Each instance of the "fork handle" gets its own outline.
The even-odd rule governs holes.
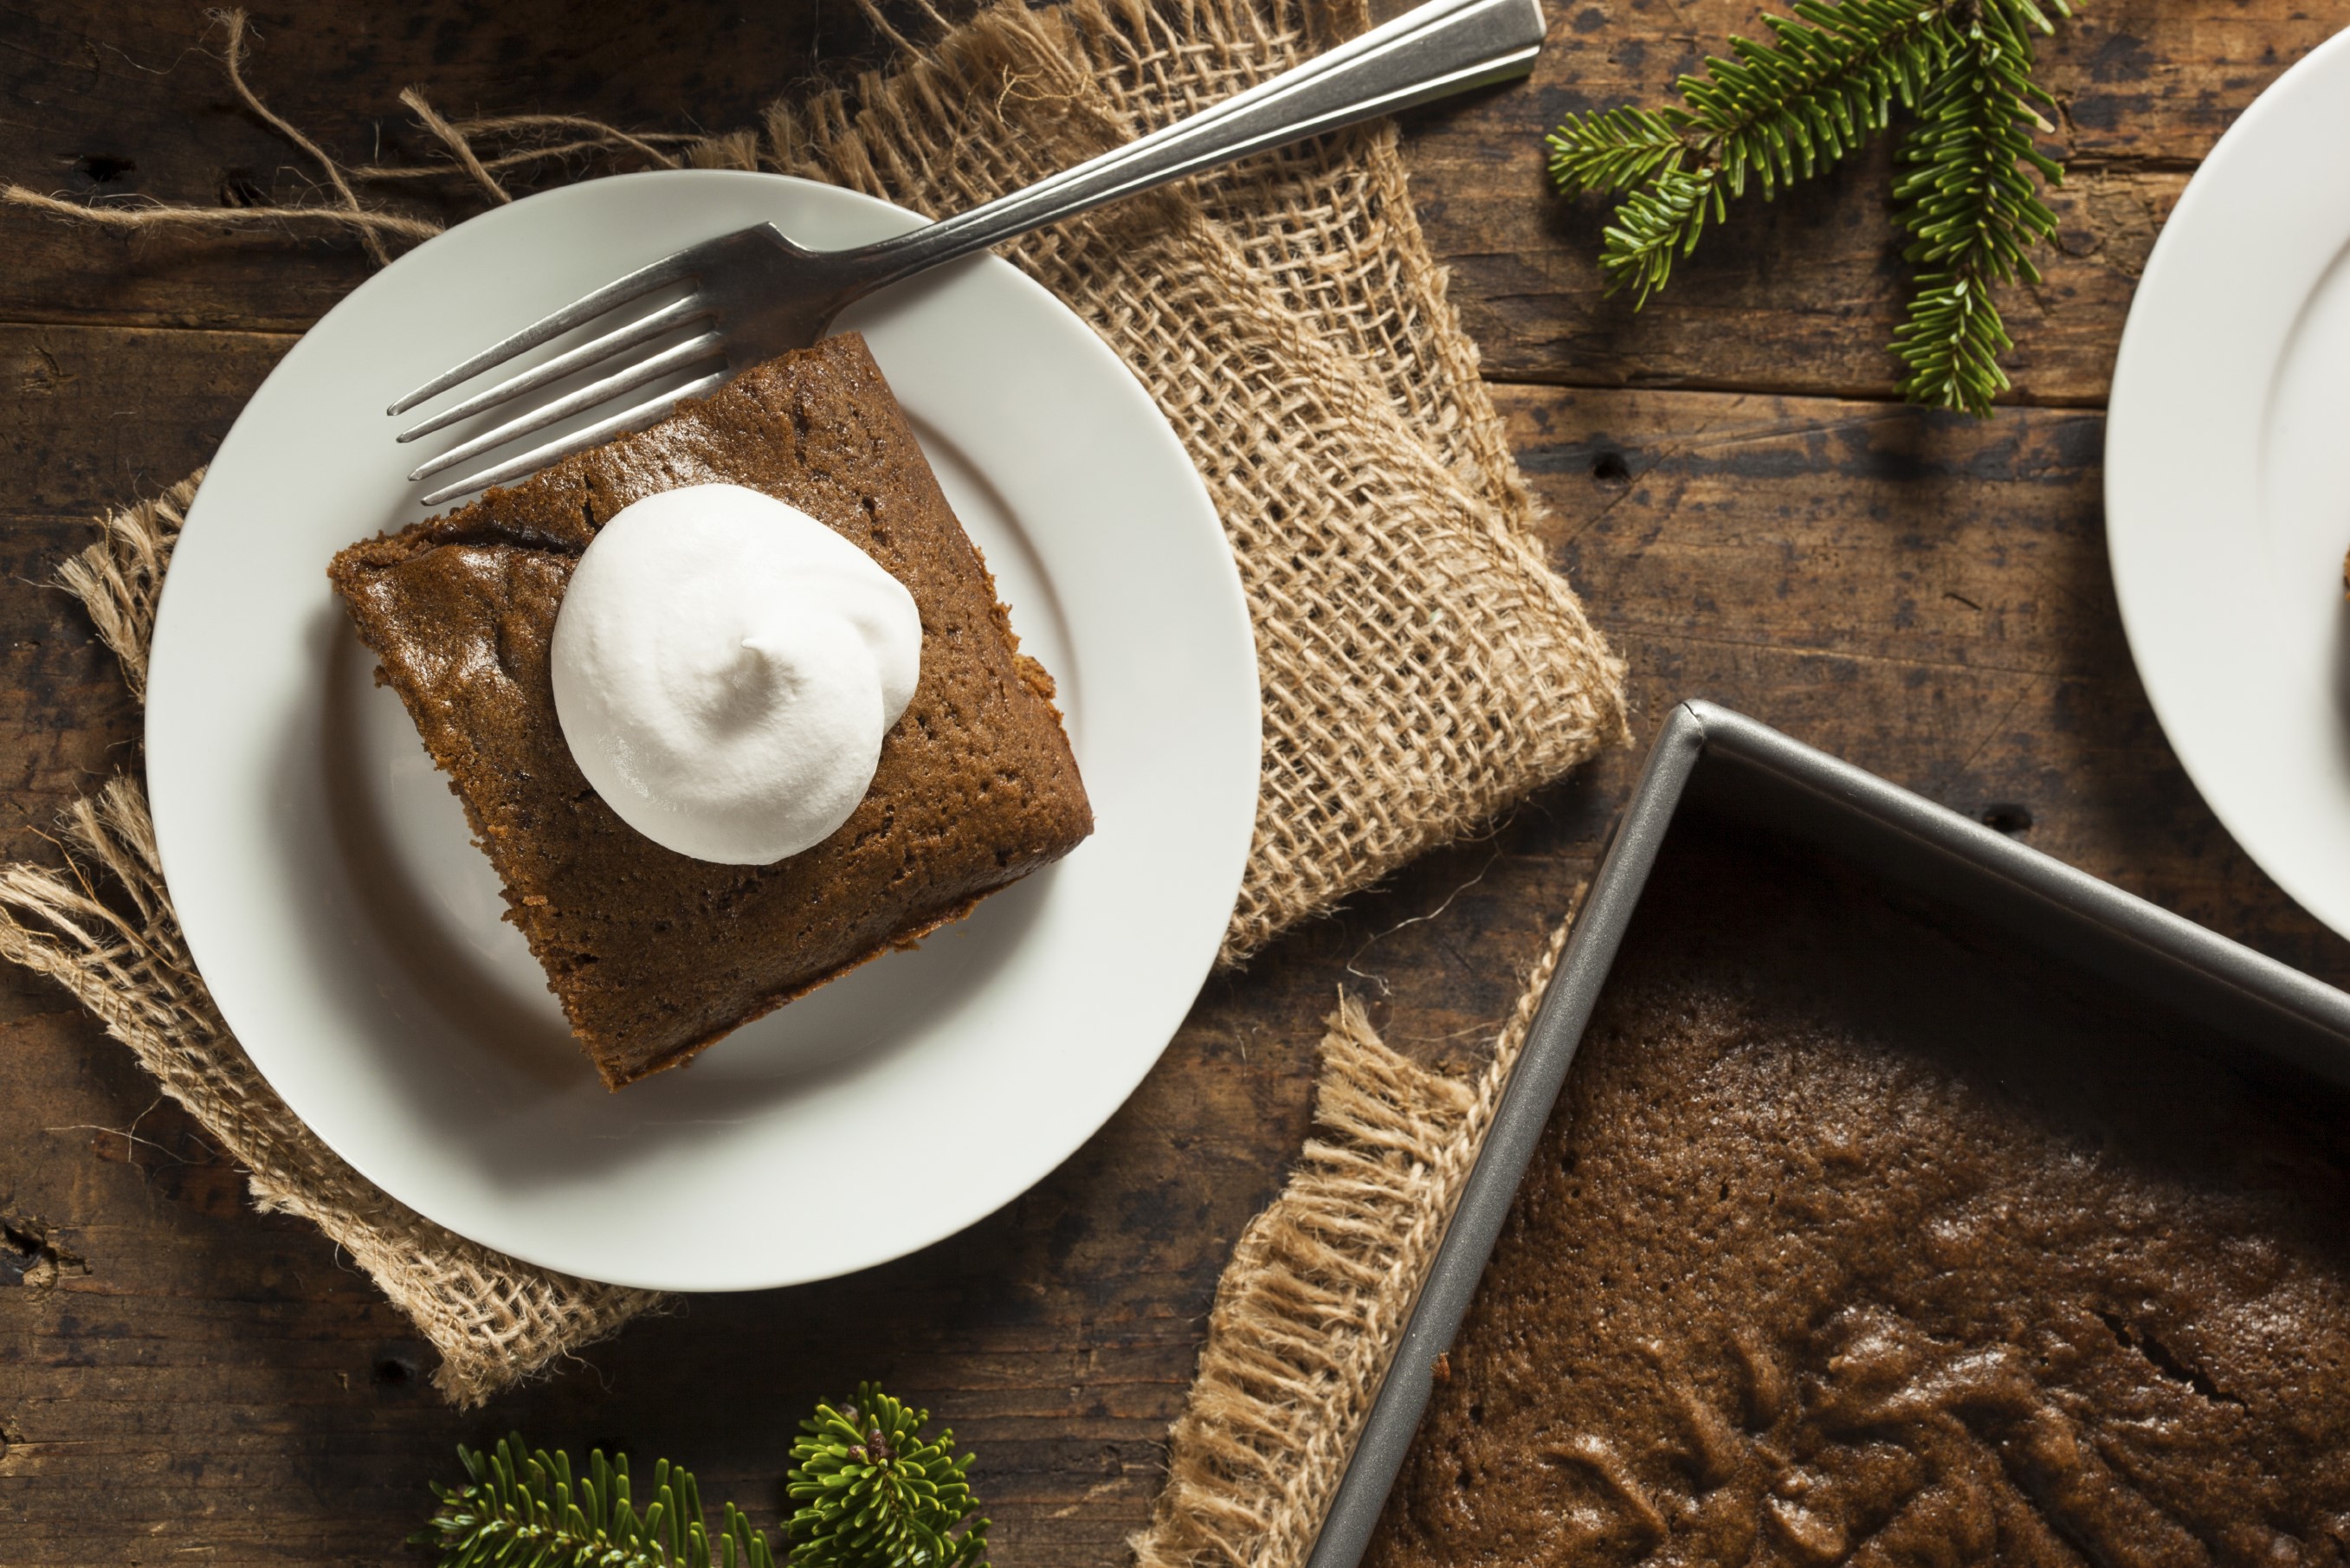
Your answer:
[[[1118,199],[1244,156],[1477,87],[1511,79],[1529,72],[1544,36],[1540,0],[1425,0],[1422,5],[1327,52],[1183,119],[1005,196],[886,241],[827,257],[854,279],[842,304],[920,272]]]

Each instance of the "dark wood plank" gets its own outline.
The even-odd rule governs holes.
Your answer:
[[[1885,404],[1774,396],[1501,388],[1515,445],[1554,514],[1544,525],[1555,556],[1631,662],[1644,731],[1661,705],[1691,694],[1715,697],[1969,815],[2029,815],[2023,841],[2337,983],[2350,980],[2350,949],[2274,889],[2218,826],[2163,741],[2129,659],[2106,563],[2101,507],[2102,417],[2094,411],[2016,409],[1987,424]]]
[[[246,399],[294,340],[289,335],[51,325],[0,327],[0,387],[7,390],[6,447],[0,471],[0,567],[8,586],[0,664],[0,773],[7,801],[0,815],[0,852],[14,857],[48,858],[42,836],[68,799],[135,760],[136,717],[114,663],[73,601],[50,583],[58,564],[91,541],[89,517],[182,479],[209,457]]]
[[[1762,31],[1752,0],[1635,0],[1551,7],[1550,39],[1532,82],[1463,106],[1423,111],[1411,143],[1416,202],[1491,377],[1574,384],[1750,389],[1883,398],[1896,395],[1898,366],[1884,349],[1899,320],[1905,273],[1889,209],[1889,142],[1767,205],[1751,195],[1644,311],[1604,296],[1596,259],[1609,205],[1596,199],[1565,202],[1545,193],[1540,137],[1567,111],[1668,101],[1671,83],[1736,34]],[[2270,0],[2189,13],[2146,0],[2089,5],[2043,47],[2041,78],[2060,100],[2049,149],[2075,161],[2071,178],[2050,198],[2063,228],[2037,257],[2046,281],[2002,298],[2019,347],[2009,364],[2022,400],[2065,405],[2102,402],[2127,301],[2156,233],[2196,162],[2263,86],[2341,26],[2338,13]]]
[[[644,7],[578,7],[556,0],[515,0],[493,8],[438,0],[393,9],[307,4],[254,7],[249,81],[271,106],[348,165],[420,156],[436,146],[397,99],[402,87],[420,83],[444,115],[565,112],[646,131],[728,130],[753,124],[764,102],[870,54],[874,36],[858,5],[806,0],[748,7],[705,0]],[[67,197],[232,205],[317,200],[319,170],[237,103],[219,64],[223,30],[203,6],[176,0],[122,0],[97,9],[49,0],[17,0],[0,11],[0,77],[8,86],[0,124],[0,177]],[[167,236],[95,235],[51,218],[0,208],[0,321],[70,321],[300,330],[360,281],[369,269],[356,243],[229,232]],[[478,203],[459,183],[416,204],[428,216],[471,210]]]
[[[1611,209],[1600,202],[1565,202],[1544,193],[1537,161],[1496,166],[1482,128],[1464,140],[1445,125],[1415,147],[1413,164],[1424,226],[1453,280],[1452,295],[1493,379],[1579,385],[1758,390],[1884,400],[1898,397],[1900,366],[1887,348],[1903,316],[1907,274],[1885,196],[1892,172],[1891,145],[1879,145],[1821,181],[1736,212],[1644,308],[1606,294],[1596,260]],[[2002,361],[2016,387],[2004,400],[2076,407],[2102,404],[2128,300],[2160,224],[2187,182],[2184,171],[2093,168],[2080,171],[2049,199],[2064,227],[2037,257],[2044,282],[1998,296],[2017,348]]]
[[[0,594],[0,857],[50,863],[56,858],[47,836],[61,809],[136,759],[138,713],[119,679],[112,655],[103,649],[80,608],[65,593],[47,586],[57,563],[88,542],[91,534],[86,517],[0,518],[0,569],[7,583]]]
[[[1603,296],[1594,262],[1605,206],[1560,203],[1544,192],[1539,137],[1567,109],[1663,100],[1674,77],[1760,21],[1751,0],[1559,6],[1535,80],[1415,119],[1412,155],[1420,210],[1492,374],[1503,379],[1891,396],[1897,369],[1882,349],[1898,318],[1902,271],[1885,200],[1890,156],[1881,149],[1771,206],[1751,202],[1646,312]],[[651,19],[603,16],[560,29],[571,41],[546,69],[515,72],[516,40],[548,24],[530,5],[478,26],[448,4],[418,7],[394,27],[326,8],[261,14],[252,78],[276,108],[347,159],[424,150],[395,84],[420,81],[449,110],[567,109],[647,130],[751,124],[762,101],[803,87],[810,69],[797,54],[821,26],[821,62],[856,57],[871,41],[847,6],[779,9],[746,18],[705,0]],[[2061,99],[2051,146],[2078,162],[2054,203],[2064,228],[2043,258],[2047,282],[2008,301],[2021,346],[2012,364],[2022,399],[2070,405],[2099,400],[2136,273],[2193,164],[2260,88],[2333,30],[2333,19],[2271,0],[2199,18],[2132,3],[2088,7],[2044,47],[2043,77]],[[0,123],[0,171],[58,192],[211,201],[249,187],[296,200],[316,176],[280,139],[234,103],[213,57],[220,37],[193,9],[140,3],[97,19],[44,5],[27,16],[17,55],[30,89]],[[355,244],[257,234],[93,235],[51,219],[0,210],[13,265],[0,272],[0,318],[300,329],[366,275]],[[462,213],[473,198],[453,185],[421,210]]]
[[[14,486],[0,502],[0,519],[95,514],[174,483],[207,461],[251,394],[296,339],[292,334],[225,331],[194,332],[49,324],[31,326],[0,325],[0,384],[8,393],[8,457]]]

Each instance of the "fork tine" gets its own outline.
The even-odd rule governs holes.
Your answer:
[[[428,382],[390,406],[387,413],[395,416],[506,360],[516,354],[547,341],[624,303],[694,273],[701,246],[695,246],[669,255],[597,290],[536,321]]]
[[[400,432],[395,440],[405,443],[557,380],[669,331],[691,320],[713,313],[713,307],[697,296],[691,295],[638,320],[504,381]]]
[[[676,402],[713,390],[726,382],[731,372],[723,369],[674,391],[662,393],[596,424],[435,490],[420,498],[420,504],[430,506],[536,470],[573,452],[599,442],[612,435],[647,422]]]
[[[621,393],[723,351],[724,337],[714,330],[705,332],[525,413],[452,448],[419,466],[409,476],[411,481],[425,478],[552,423],[607,401]]]

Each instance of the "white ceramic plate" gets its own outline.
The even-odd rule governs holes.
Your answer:
[[[415,250],[353,293],[297,344],[249,404],[215,458],[177,550],[156,627],[147,731],[149,777],[165,868],[192,950],[227,1020],[276,1090],[341,1157],[416,1210],[494,1249],[580,1276],[650,1288],[714,1291],[795,1283],[875,1264],[941,1239],[1011,1200],[1079,1147],[1130,1094],[1172,1036],[1209,968],[1232,904],[1251,832],[1260,754],[1253,641],[1232,558],[1199,477],[1148,395],[1095,335],[1044,290],[996,258],[969,260],[878,297],[843,324],[865,331],[963,522],[986,555],[1024,644],[1055,673],[1099,827],[1068,859],[983,904],[972,918],[743,1029],[681,1070],[607,1095],[578,1052],[443,784],[327,587],[325,563],[344,544],[423,516],[383,409],[404,389],[536,316],[673,248],[765,219],[818,247],[857,244],[910,227],[912,214],[840,190],[749,172],[687,171],[594,181],[494,210]]]
[[[2154,248],[2131,308],[2116,369],[2106,443],[2107,541],[2130,649],[2160,722],[2186,769],[2221,822],[2279,886],[2335,930],[2350,936],[2350,615],[2344,605],[2343,560],[2350,546],[2350,34],[2341,34],[2291,68],[2244,112],[2194,177]]]

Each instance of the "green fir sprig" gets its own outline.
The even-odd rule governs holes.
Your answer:
[[[920,1434],[930,1412],[913,1409],[867,1383],[852,1403],[819,1406],[795,1443],[787,1495],[800,1505],[786,1526],[793,1568],[864,1568],[876,1563],[920,1568],[984,1568],[987,1521],[966,1480],[972,1456],[953,1457],[951,1428],[926,1440]]]
[[[1916,120],[1902,140],[1893,194],[1915,274],[1907,317],[1892,348],[1908,370],[1902,388],[1910,400],[1985,415],[2010,380],[1996,361],[2012,345],[1989,291],[1992,285],[2040,278],[2027,254],[2056,227],[2032,176],[2058,184],[2062,167],[2034,146],[2030,132],[2048,128],[2033,106],[2054,102],[2032,79],[2032,34],[2053,32],[2051,17],[2031,0],[1796,0],[1792,16],[1766,16],[1769,41],[1732,37],[1730,57],[1709,57],[1702,75],[1683,76],[1676,85],[1685,106],[1652,110],[1629,106],[1568,117],[1548,138],[1550,175],[1562,193],[1597,192],[1623,197],[1604,233],[1600,265],[1609,293],[1629,288],[1643,306],[1752,180],[1766,198],[1829,167],[1887,128],[1897,107]],[[2067,0],[2048,0],[2058,16],[2070,16]]]
[[[457,1449],[468,1480],[457,1488],[432,1486],[440,1507],[413,1542],[435,1549],[442,1568],[776,1568],[776,1546],[730,1501],[714,1534],[707,1529],[694,1477],[681,1467],[657,1460],[639,1511],[626,1454],[608,1460],[599,1449],[577,1473],[567,1451],[533,1449],[515,1434],[487,1450]],[[920,1433],[928,1417],[868,1384],[838,1407],[820,1404],[794,1446],[786,1493],[803,1504],[786,1523],[782,1542],[792,1568],[983,1568],[987,1521],[967,1480],[972,1456],[953,1457],[951,1429],[927,1440]]]
[[[713,1552],[692,1474],[662,1459],[654,1464],[647,1507],[639,1513],[635,1505],[627,1454],[608,1462],[600,1449],[592,1451],[585,1473],[576,1477],[566,1451],[531,1450],[518,1433],[503,1439],[490,1451],[457,1449],[469,1480],[456,1489],[432,1485],[441,1507],[414,1542],[438,1550],[442,1568],[775,1568],[766,1537],[729,1502]]]

